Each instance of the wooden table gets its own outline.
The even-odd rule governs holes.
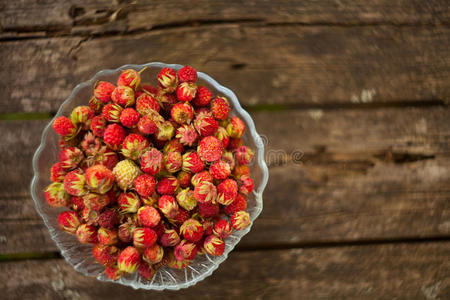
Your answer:
[[[0,288],[3,299],[143,299],[170,298],[181,295],[190,299],[212,298],[289,299],[450,299],[450,111],[448,105],[450,97],[450,13],[448,1],[399,0],[237,1],[112,1],[43,1],[19,0],[0,3],[0,79],[0,130],[2,139],[0,145]],[[32,177],[31,158],[40,140],[41,131],[76,84],[90,78],[100,69],[114,68],[127,63],[159,61],[193,65],[235,91],[254,119],[259,132],[268,138],[270,180],[264,196],[264,210],[253,229],[214,274],[194,287],[176,292],[150,292],[100,282],[77,273],[61,258],[42,221],[35,211],[29,192],[29,183]]]

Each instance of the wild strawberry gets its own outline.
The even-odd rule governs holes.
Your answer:
[[[195,83],[185,82],[183,82],[178,85],[177,90],[177,96],[178,100],[185,102],[188,102],[194,99],[195,95],[196,95],[197,87]]]
[[[234,167],[233,173],[234,177],[238,179],[242,176],[245,175],[249,176],[250,174],[250,170],[248,165],[238,165]]]
[[[142,87],[142,89],[144,92],[153,96],[156,95],[157,91],[157,88],[149,84],[143,84]]]
[[[183,240],[175,247],[174,252],[175,258],[179,261],[190,260],[194,259],[197,253],[197,249],[195,244],[191,242],[184,240]]]
[[[146,115],[142,117],[141,117],[137,125],[139,132],[144,135],[149,135],[153,134],[157,131],[157,127],[156,123],[148,116]]]
[[[151,206],[143,206],[137,211],[137,216],[139,223],[143,226],[149,227],[153,228],[153,227],[157,226],[161,219],[161,217],[157,209]]]
[[[185,188],[189,187],[189,186],[191,182],[192,174],[184,171],[180,171],[177,176],[177,178],[179,182],[181,188]]]
[[[214,222],[215,218],[205,218],[202,222],[202,224],[204,232],[204,237],[208,236],[209,235],[213,234]],[[202,241],[201,239],[200,241]]]
[[[112,101],[117,104],[123,107],[129,107],[134,105],[135,101],[134,92],[132,88],[125,86],[117,86],[112,93],[111,96]]]
[[[173,217],[169,218],[169,221],[176,226],[180,226],[182,224],[187,220],[191,217],[190,216],[189,212],[183,209],[184,208],[179,208],[178,213]]]
[[[131,246],[129,246],[123,250],[119,255],[117,260],[118,264],[118,267],[120,271],[128,273],[134,273],[137,269],[141,262],[141,258],[139,253],[137,249]]]
[[[243,143],[242,139],[238,138],[230,138],[229,141],[227,148],[227,150],[232,151],[233,151],[239,147],[243,145]]]
[[[208,182],[213,183],[213,179],[209,172],[206,170],[204,170],[200,172],[193,175],[191,179],[191,182],[194,187],[203,182]]]
[[[188,188],[182,190],[178,193],[176,197],[177,201],[180,206],[188,211],[190,211],[194,209],[197,205],[197,201],[194,195],[194,192]]]
[[[179,269],[179,270],[182,269],[186,268],[191,262],[191,260],[187,260],[187,259],[178,261],[173,252],[172,252],[168,254],[168,256],[166,265],[170,267],[170,268]]]
[[[98,211],[85,207],[81,212],[81,217],[84,222],[89,225],[97,226],[100,213]]]
[[[220,159],[224,151],[224,149],[223,145],[221,141],[215,137],[211,136],[207,136],[202,139],[199,143],[197,149],[197,151],[200,157],[203,161],[212,162],[216,161]]]
[[[240,211],[236,212],[232,215],[230,220],[232,227],[236,230],[242,230],[250,226],[251,222],[250,217],[248,212],[244,211]]]
[[[99,114],[100,113],[102,108],[104,104],[93,96],[94,97],[91,97],[88,103],[88,106],[97,114]]]
[[[70,119],[75,126],[79,126],[86,130],[90,128],[90,125],[95,114],[95,112],[88,106],[78,106],[73,109]]]
[[[85,224],[81,224],[78,228],[76,232],[77,237],[80,243],[85,244],[95,244],[98,242],[97,235],[97,229],[92,225]]]
[[[223,161],[219,160],[219,161],[213,163],[210,167],[209,171],[211,175],[214,179],[221,180],[223,180],[229,177],[231,173],[231,170],[229,164]]]
[[[98,229],[98,232],[97,236],[99,243],[106,245],[113,245],[117,243],[118,241],[118,237],[117,230],[112,229],[108,229],[102,227]]]
[[[132,187],[133,187],[134,182],[135,178],[141,174],[141,172],[139,168],[133,161],[127,159],[121,161],[114,167],[113,172],[117,184],[122,190],[126,190]]]
[[[104,207],[108,205],[110,200],[108,196],[109,195],[92,193],[88,193],[83,196],[83,199],[85,207],[89,208],[89,209],[97,211],[101,211]]]
[[[197,89],[197,92],[195,97],[192,102],[194,106],[207,106],[211,102],[212,96],[213,96],[211,92],[207,87],[203,86],[199,86]]]
[[[144,174],[137,176],[134,182],[134,186],[136,191],[140,196],[144,197],[148,197],[150,196],[154,193],[155,189],[156,182],[152,175]]]
[[[184,148],[183,146],[178,139],[174,139],[167,141],[168,142],[164,145],[164,149],[163,150],[165,154],[174,151],[182,153],[184,152]]]
[[[80,149],[76,147],[67,147],[60,152],[59,156],[59,160],[61,163],[61,167],[66,170],[72,170],[76,168],[81,162],[84,158],[83,152]]]
[[[168,176],[159,180],[156,186],[157,192],[161,195],[171,195],[175,193],[175,191],[179,186],[178,180],[173,176]]]
[[[107,120],[102,116],[104,115],[98,115],[93,118],[90,126],[91,130],[95,136],[102,138],[106,129],[107,124]]]
[[[230,170],[233,170],[235,167],[235,161],[233,153],[229,151],[225,151],[223,155],[222,156],[221,161],[225,162],[230,166]]]
[[[80,196],[71,196],[70,199],[70,207],[75,211],[82,211],[85,207],[83,198]]]
[[[161,104],[163,110],[167,112],[170,112],[173,105],[179,102],[177,98],[175,93],[165,91],[164,89],[160,88],[159,88],[157,93],[156,96],[156,97]]]
[[[204,137],[206,136],[213,135],[217,130],[219,126],[217,121],[210,115],[206,113],[201,113],[196,116],[196,117],[194,121],[194,125],[196,130],[198,131],[200,135]]]
[[[63,137],[71,138],[77,133],[77,129],[74,125],[70,119],[64,116],[60,116],[54,120],[52,127],[57,134]]]
[[[137,160],[140,156],[150,148],[150,144],[146,138],[141,135],[137,134],[131,133],[123,140],[121,152],[124,156],[133,160]]]
[[[242,194],[247,195],[252,192],[254,187],[254,183],[252,179],[247,175],[242,175],[239,179],[240,185],[239,190]]]
[[[198,202],[203,203],[215,202],[217,195],[217,190],[213,183],[207,182],[200,182],[199,184],[195,186],[194,192],[195,198],[196,198]]]
[[[214,117],[219,120],[226,120],[228,117],[229,113],[231,110],[231,108],[229,104],[227,99],[224,97],[215,97],[211,102],[211,111]]]
[[[89,166],[95,165],[96,164],[100,164],[106,167],[111,170],[113,169],[118,162],[118,156],[115,151],[112,150],[105,146],[101,146],[99,149],[94,152],[93,152],[91,156],[88,156],[86,160]]]
[[[140,116],[140,115],[135,109],[131,108],[126,108],[121,112],[120,117],[120,123],[126,127],[130,128],[134,127],[138,123]]]
[[[77,169],[66,174],[66,175],[64,179],[64,187],[67,193],[74,196],[81,196],[86,195],[87,191],[85,187],[85,177],[83,173],[78,169]]]
[[[179,82],[191,82],[195,83],[197,80],[197,72],[193,67],[189,66],[185,66],[180,69],[179,69],[177,73]]]
[[[169,195],[164,195],[159,198],[158,202],[158,206],[160,210],[167,218],[171,218],[176,216],[178,212],[179,208],[177,203],[174,197]]]
[[[223,254],[225,249],[225,244],[223,240],[221,238],[214,235],[209,235],[211,236],[206,237],[203,245],[206,252],[211,255],[215,256],[219,256]]]
[[[217,236],[223,239],[225,239],[232,234],[232,228],[230,224],[227,220],[221,219],[214,225],[213,233]]]
[[[151,246],[155,243],[157,239],[157,235],[154,230],[151,229],[146,227],[141,227],[143,228],[136,228],[133,232],[133,245],[137,248],[147,248]]]
[[[140,72],[137,71],[133,69],[127,69],[122,71],[117,81],[117,85],[120,86],[127,86],[135,90],[136,89],[140,86],[141,78],[141,72],[145,70],[147,68],[143,68]]]
[[[202,238],[203,234],[203,227],[201,223],[194,219],[190,219],[188,220],[187,220],[182,224],[180,228],[180,232],[186,240],[187,240],[191,242],[196,242],[198,241]]]
[[[50,171],[50,180],[53,182],[63,182],[64,177],[66,173],[67,172],[63,169],[62,164],[61,162],[56,162],[58,163],[53,164]]]
[[[180,241],[180,238],[176,230],[172,229],[166,229],[162,235],[161,234],[160,243],[165,247],[173,247],[177,245]]]
[[[254,153],[249,147],[245,146],[241,146],[234,150],[234,155],[237,163],[243,165],[245,165],[250,163],[254,155]]]
[[[105,269],[105,273],[109,279],[115,281],[121,278],[122,274],[122,273],[117,266],[113,265],[114,266],[109,266],[106,268]]]
[[[143,116],[148,114],[152,112],[152,111],[159,112],[160,110],[160,105],[157,99],[152,96],[145,93],[144,93],[137,98],[136,103],[136,110]]]
[[[123,193],[119,196],[118,201],[119,209],[120,213],[124,214],[127,213],[136,213],[141,205],[139,197],[135,193],[129,192],[125,193]]]
[[[172,69],[168,68],[163,68],[159,73],[157,77],[160,88],[161,87],[167,92],[171,93],[175,91],[178,84],[178,81],[176,71]]]
[[[164,121],[166,122],[158,123],[157,126],[157,131],[155,134],[155,135],[158,140],[165,141],[169,140],[174,136],[175,130],[174,126],[173,125],[170,121]]]
[[[164,255],[164,251],[162,247],[157,244],[155,244],[145,249],[143,255],[143,260],[149,263],[150,264],[154,264],[158,263],[162,260]]]
[[[106,167],[102,165],[95,165],[90,167],[86,170],[85,175],[86,183],[90,190],[100,194],[104,194],[109,191],[112,187],[114,183],[114,176],[111,170]]]
[[[100,81],[95,84],[94,89],[94,94],[95,98],[103,103],[107,103],[111,101],[111,97],[112,93],[116,87],[112,84],[108,82],[104,81]]]
[[[164,160],[165,168],[169,173],[174,173],[180,170],[182,165],[182,157],[180,152],[169,152],[164,156]]]
[[[156,268],[152,265],[144,261],[145,262],[141,262],[137,270],[138,270],[138,274],[143,278],[147,280],[151,280],[155,274],[156,272]]]
[[[220,140],[221,140],[224,147],[225,148],[227,148],[230,140],[229,136],[225,128],[220,126],[217,129],[217,130],[214,135],[216,137]]]
[[[190,151],[185,153],[182,157],[183,158],[182,169],[184,171],[192,173],[197,173],[204,169],[205,166],[203,162],[200,158],[197,152],[194,151]]]
[[[98,224],[102,227],[110,229],[114,229],[119,224],[119,220],[118,215],[116,211],[111,209],[106,209],[105,211],[100,214],[98,220]]]
[[[60,229],[68,233],[72,234],[76,234],[77,229],[80,225],[81,223],[79,218],[76,212],[70,211],[66,211],[59,214],[57,221]]]
[[[219,214],[220,209],[219,204],[210,202],[205,202],[207,203],[198,203],[198,211],[200,215],[206,218],[211,217],[213,217]]]
[[[107,103],[102,109],[102,115],[106,120],[110,122],[119,123],[120,121],[120,116],[123,110],[123,108],[119,105],[115,103]]]
[[[117,260],[118,253],[119,251],[117,247],[113,246],[109,246],[99,243],[94,245],[92,252],[93,252],[94,259],[99,263],[105,266],[111,266],[115,264]]]
[[[194,116],[194,111],[191,105],[187,103],[178,103],[173,106],[171,110],[171,115],[172,117],[177,123],[182,124],[189,124],[192,120]]]
[[[237,195],[238,191],[238,189],[236,181],[232,179],[227,179],[223,181],[217,186],[217,202],[221,204],[226,206],[232,203],[235,199]]]
[[[140,160],[141,166],[142,171],[151,175],[155,175],[160,172],[163,167],[164,163],[164,158],[162,153],[155,148],[152,148],[147,151],[143,153]]]
[[[132,241],[132,234],[134,230],[136,227],[135,225],[129,222],[122,224],[119,227],[118,232],[118,236],[121,241],[125,243],[128,243]]]
[[[176,138],[179,139],[179,140],[181,144],[187,146],[191,146],[197,141],[198,137],[197,131],[196,131],[192,125],[182,125],[177,129],[176,134]]]
[[[232,138],[241,138],[245,131],[245,125],[243,121],[238,117],[237,116],[233,116],[230,121],[226,128],[228,135]]]

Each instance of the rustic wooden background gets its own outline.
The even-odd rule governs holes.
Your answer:
[[[209,298],[306,299],[330,298],[383,299],[449,299],[450,291],[450,65],[450,8],[447,0],[378,0],[254,1],[220,0],[165,1],[18,0],[0,2],[0,154],[0,297],[10,299],[155,299],[182,296],[193,299]],[[251,232],[213,275],[194,287],[176,292],[156,292],[136,290],[118,285],[102,283],[75,272],[60,256],[33,204],[29,191],[31,176],[31,158],[40,140],[41,131],[75,85],[90,78],[100,69],[114,68],[127,63],[144,63],[150,60],[193,65],[234,90],[254,118],[258,131],[268,137],[268,150],[282,150],[287,154],[277,160],[270,159],[270,180],[264,196],[265,209]],[[304,154],[295,163],[291,156],[299,151]]]

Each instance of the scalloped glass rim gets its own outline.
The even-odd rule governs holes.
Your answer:
[[[191,265],[182,270],[176,270],[164,268],[159,269],[151,281],[144,280],[135,274],[123,277],[117,281],[112,281],[104,275],[100,268],[91,268],[83,263],[88,257],[77,260],[71,252],[80,250],[73,250],[74,246],[70,246],[66,241],[62,241],[58,233],[58,229],[53,218],[43,211],[42,204],[46,205],[42,190],[37,186],[41,178],[41,172],[39,168],[39,161],[49,139],[49,131],[54,119],[62,114],[82,89],[92,86],[101,77],[116,75],[122,70],[130,68],[139,70],[145,67],[159,69],[167,67],[179,70],[183,65],[173,64],[165,64],[158,61],[141,65],[133,64],[125,65],[118,68],[99,71],[91,80],[78,84],[67,99],[63,102],[54,118],[45,128],[42,135],[41,142],[33,157],[33,166],[34,176],[31,183],[31,192],[37,211],[43,219],[52,237],[66,260],[76,270],[87,276],[95,276],[98,280],[118,283],[132,287],[136,289],[161,290],[167,289],[176,290],[193,285],[210,275],[228,256],[244,235],[249,232],[254,221],[262,211],[263,205],[263,192],[268,180],[268,170],[264,158],[264,143],[256,131],[254,123],[251,117],[241,106],[235,94],[229,89],[221,85],[205,73],[198,72],[198,78],[211,86],[219,93],[224,94],[232,103],[232,113],[239,115],[247,125],[246,135],[257,149],[255,156],[256,160],[251,169],[258,168],[261,174],[259,184],[255,184],[253,195],[255,200],[250,212],[252,223],[248,228],[242,231],[235,231],[226,241],[226,246],[224,254],[218,257],[202,255],[201,262],[197,263],[197,257]],[[193,267],[203,267],[200,271]],[[80,249],[87,246],[80,245]],[[188,278],[188,271],[192,278]],[[180,279],[184,273],[184,280]],[[83,250],[83,254],[89,253]]]

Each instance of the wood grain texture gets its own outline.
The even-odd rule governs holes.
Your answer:
[[[354,299],[444,299],[450,292],[450,266],[448,260],[450,249],[450,243],[432,243],[428,244],[405,244],[353,247],[319,248],[255,252],[244,252],[234,253],[209,277],[193,287],[177,291],[168,291],[160,292],[137,290],[111,283],[103,283],[76,272],[64,260],[43,260],[1,263],[3,272],[0,273],[0,285],[3,294],[9,299],[34,299],[38,297],[42,299],[149,299],[172,299],[177,296],[186,299],[198,299],[200,294],[202,299],[255,299],[259,298],[271,299]]]
[[[113,30],[122,32],[143,29],[149,29],[170,24],[182,24],[186,22],[209,22],[245,20],[273,23],[294,23],[315,24],[319,23],[336,24],[372,24],[376,23],[401,24],[431,24],[448,23],[450,12],[446,1],[440,0],[427,1],[411,0],[392,1],[386,0],[372,0],[361,3],[349,0],[337,1],[333,0],[307,1],[250,1],[214,1],[198,0],[194,2],[190,1],[107,1],[103,0],[99,1],[78,0],[74,1],[42,1],[21,0],[2,3],[0,14],[2,31],[9,32],[46,31],[47,33],[72,34],[81,30],[96,33]]]
[[[381,239],[443,237],[450,235],[450,214],[449,199],[450,165],[449,161],[450,125],[447,121],[450,117],[450,110],[443,108],[399,108],[395,109],[346,110],[318,111],[256,112],[252,114],[259,132],[265,136],[268,143],[266,159],[271,167],[269,184],[264,195],[264,210],[251,233],[243,239],[241,246],[270,246],[269,244],[291,244],[315,242],[330,242]],[[1,253],[30,252],[56,249],[41,220],[35,212],[28,190],[28,183],[31,179],[31,156],[40,139],[40,133],[47,121],[32,121],[28,122],[0,122],[0,131],[10,133],[4,144],[0,145],[0,150],[4,154],[0,160],[0,169],[12,171],[0,177],[0,219]]]
[[[126,63],[143,63],[151,61],[162,61],[189,64],[209,74],[222,84],[234,90],[244,105],[270,104],[291,104],[311,106],[333,104],[357,104],[428,103],[445,102],[450,99],[450,63],[446,47],[450,42],[450,27],[418,27],[375,26],[353,27],[318,26],[306,27],[293,25],[285,26],[260,26],[249,24],[234,24],[191,28],[179,28],[129,35],[87,39],[79,37],[29,40],[4,43],[0,49],[0,56],[2,61],[0,93],[5,96],[0,101],[0,113],[55,111],[77,83],[90,79],[100,69],[115,68]]]

